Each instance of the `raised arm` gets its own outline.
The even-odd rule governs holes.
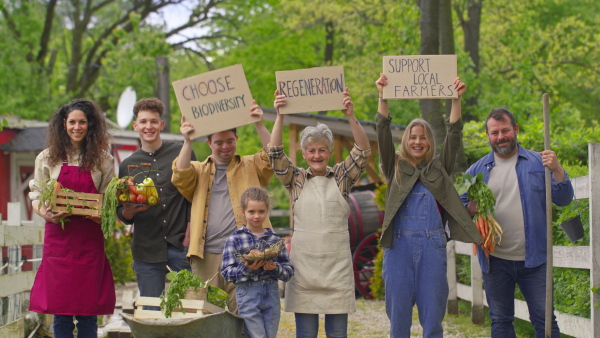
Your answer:
[[[191,123],[185,121],[185,117],[182,114],[180,131],[184,138],[184,142],[179,155],[177,158],[176,165],[177,169],[181,169],[180,170],[189,168],[190,166],[192,151],[192,142],[190,134],[195,130]]]
[[[280,107],[287,103],[287,96],[279,94],[279,90],[276,90],[274,95],[275,95],[274,107],[277,113],[277,116],[270,137],[269,146],[279,146],[283,144],[282,136],[284,116],[279,112]]]
[[[385,117],[389,117],[389,110],[388,103],[387,99],[383,100],[383,87],[387,85],[387,77],[385,74],[381,73],[379,78],[376,82],[377,87],[379,91],[379,95],[378,112]]]
[[[353,112],[353,103],[348,92],[348,87],[346,87],[344,94],[343,105],[347,108],[342,110],[342,111],[346,116],[349,122],[354,139],[357,146],[362,150],[366,150],[370,149],[370,144],[368,138],[364,129],[355,116]]]
[[[458,98],[454,99],[452,99],[452,104],[451,113],[449,119],[449,123],[453,123],[457,121],[461,118],[461,98],[464,93],[466,89],[466,85],[462,82],[460,81],[460,77],[457,77],[454,82],[454,89],[457,90],[458,94]]]
[[[260,106],[256,102],[256,100],[254,100],[250,110],[251,110],[250,114],[253,116],[261,117],[261,120],[254,123],[256,129],[261,139],[261,144],[262,142],[263,149],[267,150],[267,146],[270,140],[270,134],[268,130],[264,124],[262,120],[263,112]]]

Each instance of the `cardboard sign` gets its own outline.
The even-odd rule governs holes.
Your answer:
[[[277,71],[276,74],[277,87],[280,93],[287,96],[287,105],[280,107],[280,113],[285,114],[337,110],[345,109],[343,102],[343,93],[345,89],[345,82],[343,66],[333,66],[331,67],[320,67],[288,71]]]
[[[457,76],[457,60],[456,55],[412,55],[408,56],[383,56],[383,72],[387,77],[388,81],[388,85],[384,87],[383,94],[383,99],[446,99],[457,98],[458,96],[453,84]]]
[[[194,126],[195,130],[190,137],[195,138],[230,129],[258,121],[261,117],[251,117],[250,111],[253,101],[247,81],[241,64],[231,66],[172,82],[180,109],[186,120]]]

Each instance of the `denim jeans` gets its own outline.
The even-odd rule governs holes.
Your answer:
[[[165,288],[166,278],[166,273],[170,272],[166,267],[167,264],[173,271],[179,271],[185,269],[191,271],[191,267],[186,257],[188,247],[184,247],[184,250],[181,250],[171,244],[168,244],[167,252],[168,254],[168,262],[148,263],[134,260],[132,265],[136,275],[140,296],[149,297],[159,297]],[[145,306],[144,309],[153,310],[159,310],[159,307],[153,307]]]
[[[73,317],[77,320],[77,330],[78,328],[77,337],[80,338],[97,338],[97,316],[83,316],[61,315],[54,315],[53,329],[55,338],[73,338],[73,332],[75,328]]]
[[[277,334],[280,318],[281,310],[278,286],[277,280],[258,280],[260,281],[240,283],[236,284],[236,293],[238,310],[239,314],[244,320],[245,327],[244,330],[246,338],[275,338]]]
[[[442,323],[445,313],[449,290],[446,273],[447,268],[446,255],[446,239],[444,229],[407,230],[395,230],[392,247],[384,249],[383,272],[383,277],[385,285],[386,311],[391,324],[391,338],[410,337],[413,308],[416,303],[420,322],[423,329],[423,337],[443,337],[443,331]]]
[[[491,321],[491,329],[492,337],[503,338],[516,337],[514,326],[514,301],[515,285],[518,285],[521,292],[525,298],[530,316],[530,320],[536,330],[536,337],[545,337],[545,299],[546,277],[546,263],[534,268],[524,268],[524,261],[512,261],[490,256],[489,261],[490,267],[488,273],[483,273],[484,283]],[[560,332],[553,312],[552,317],[552,337],[559,338]]]
[[[319,314],[313,314],[295,313],[296,329],[296,338],[316,338],[318,334],[319,324]],[[347,337],[348,314],[325,314],[325,332],[327,338],[343,338]]]

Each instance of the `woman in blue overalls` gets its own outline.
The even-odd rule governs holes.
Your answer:
[[[391,337],[410,337],[413,307],[417,306],[424,337],[443,337],[442,322],[445,314],[448,295],[448,286],[446,274],[446,244],[447,240],[446,223],[452,239],[468,242],[481,242],[481,237],[461,202],[449,176],[453,169],[457,150],[460,144],[462,126],[460,98],[467,87],[458,77],[454,82],[454,90],[459,96],[452,100],[452,110],[447,123],[447,134],[439,157],[434,158],[435,144],[432,127],[425,120],[415,119],[408,125],[402,137],[401,149],[396,153],[390,129],[391,120],[386,100],[382,97],[383,87],[388,84],[386,76],[382,74],[376,82],[380,95],[377,118],[377,130],[381,165],[381,169],[387,180],[388,186],[381,244],[384,248],[383,277],[386,288],[386,311],[391,323]]]

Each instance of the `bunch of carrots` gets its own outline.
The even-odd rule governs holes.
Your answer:
[[[502,237],[502,229],[498,222],[494,219],[494,208],[496,200],[491,190],[483,180],[483,176],[480,172],[476,177],[466,174],[462,179],[462,184],[468,194],[469,200],[476,202],[478,211],[474,216],[475,224],[483,239],[481,246],[487,258],[490,252],[494,253],[494,247],[500,244]],[[474,242],[473,247],[474,254],[477,255],[477,244]]]
[[[502,229],[498,222],[494,218],[491,213],[484,213],[478,212],[475,216],[475,223],[483,239],[482,248],[487,258],[490,252],[494,253],[494,247],[501,242]],[[477,255],[477,245],[475,242],[473,245],[474,254]]]

